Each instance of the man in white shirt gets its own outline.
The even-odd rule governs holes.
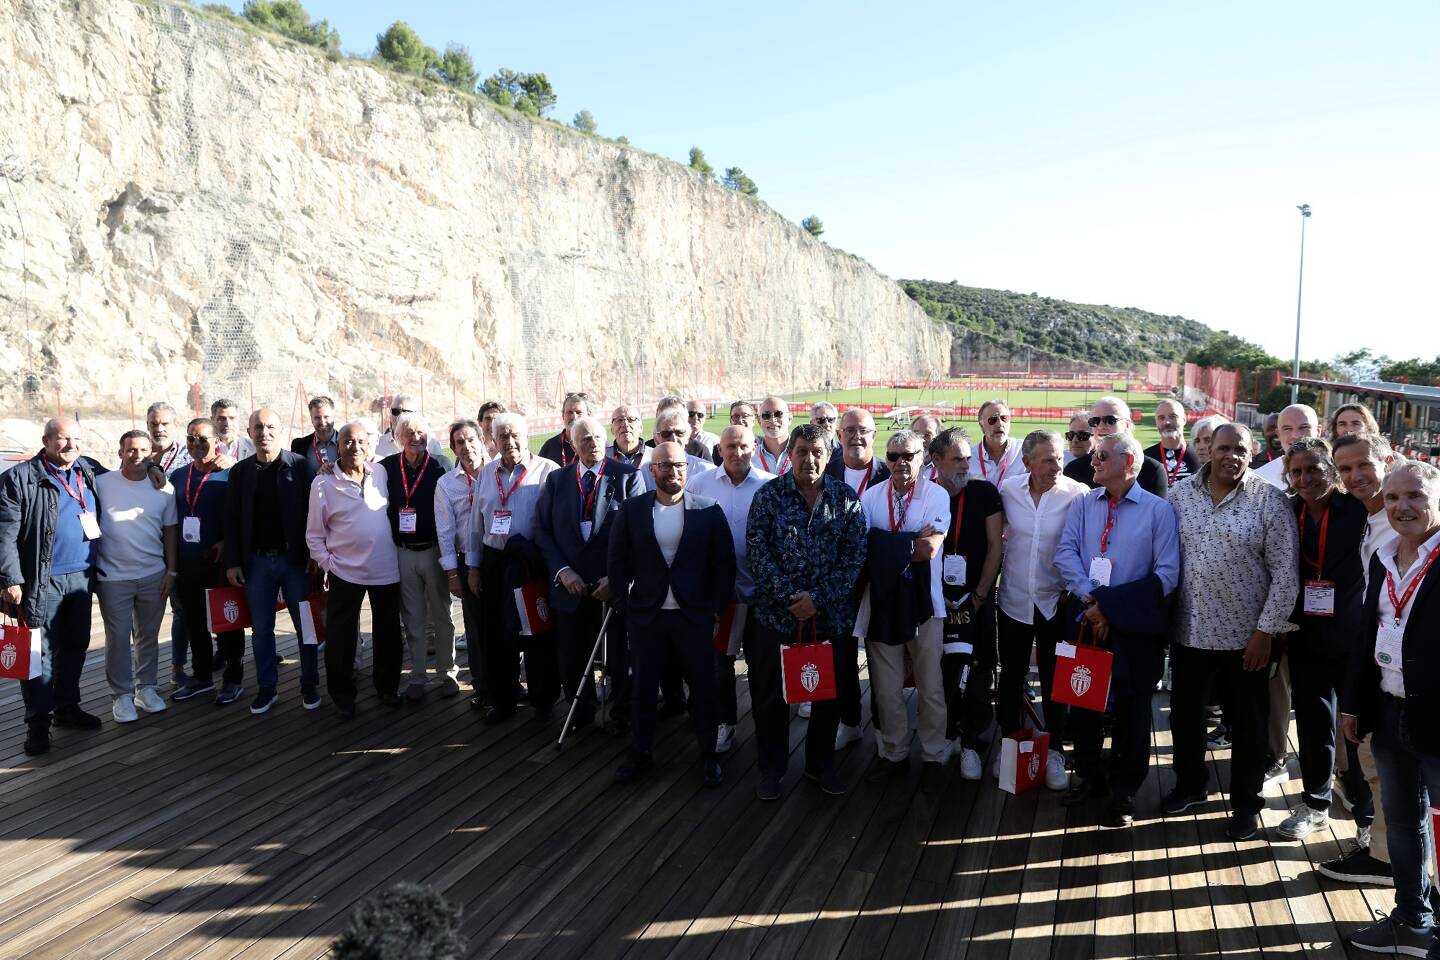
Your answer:
[[[1021,442],[1009,437],[1011,415],[1009,407],[1003,400],[991,399],[980,405],[977,418],[983,439],[977,450],[980,478],[994,484],[998,489],[1006,479],[1016,476],[1021,467]]]
[[[1296,439],[1319,436],[1318,415],[1313,408],[1305,404],[1292,404],[1281,411],[1277,419],[1277,436],[1281,451],[1288,451]],[[1289,492],[1289,485],[1285,475],[1283,454],[1276,457],[1254,471],[1257,475],[1283,492]]]
[[[311,557],[328,579],[326,662],[327,688],[341,716],[348,720],[355,716],[357,694],[354,673],[361,601],[368,596],[372,615],[373,683],[381,702],[394,709],[402,704],[398,692],[402,663],[398,548],[393,539],[388,513],[389,496],[387,471],[371,461],[368,428],[358,421],[341,426],[338,434],[339,460],[318,474],[310,488],[305,540]]]
[[[704,445],[708,455],[719,445],[720,439],[718,435],[704,429],[708,416],[707,406],[702,400],[690,399],[686,404],[688,419],[692,434],[692,442],[697,441]]]
[[[132,429],[121,437],[119,453],[122,468],[96,478],[100,530],[97,591],[106,635],[106,674],[113,698],[112,713],[116,721],[124,724],[138,719],[136,707],[154,714],[168,706],[158,691],[158,633],[176,570],[176,506],[174,490],[168,483],[157,490],[148,478],[147,469],[152,444],[146,432]]]
[[[871,528],[866,570],[870,573],[870,616],[866,647],[875,705],[881,717],[878,754],[866,776],[867,781],[879,782],[908,772],[910,729],[904,699],[905,653],[909,651],[919,703],[919,739],[922,755],[921,789],[931,793],[939,789],[949,751],[946,730],[947,710],[941,672],[942,636],[945,611],[940,558],[944,535],[950,524],[950,499],[941,486],[918,477],[923,452],[918,434],[905,429],[892,435],[887,445],[890,482],[870,487],[860,498]],[[919,618],[889,615],[895,631],[882,635],[876,628],[889,607],[903,607],[928,594],[930,615]],[[900,562],[904,571],[887,590],[877,586],[877,574],[894,566],[897,547],[904,548]],[[876,530],[890,538],[877,541]]]
[[[755,587],[746,562],[746,526],[755,493],[775,476],[753,466],[754,434],[745,426],[729,426],[721,434],[718,447],[722,456],[722,468],[700,474],[688,487],[691,492],[714,499],[719,504],[730,526],[736,558],[735,609],[731,623],[738,619],[740,623],[732,628],[733,641],[728,642],[726,651],[715,654],[716,672],[719,686],[720,722],[717,738],[716,753],[726,753],[731,748],[737,721],[735,662],[744,637],[754,628],[747,614]]]
[[[253,455],[255,451],[253,443],[239,426],[240,420],[238,405],[233,401],[221,398],[211,404],[211,419],[215,426],[216,436],[221,454],[240,460]]]
[[[784,475],[791,467],[788,453],[790,417],[789,407],[784,399],[773,395],[762,400],[759,412],[761,435],[758,439],[754,458],[761,469],[775,476]]]
[[[931,414],[923,414],[913,419],[910,429],[921,438],[924,454],[923,465],[918,475],[925,479],[933,481],[937,479],[937,469],[930,452],[933,441],[943,428],[940,418]]]
[[[1051,736],[1050,758],[1047,762],[1046,786],[1054,790],[1067,789],[1068,779],[1062,745],[1067,706],[1051,701],[1056,643],[1064,637],[1065,617],[1059,603],[1065,581],[1053,562],[1071,502],[1088,491],[1088,486],[1061,475],[1061,437],[1052,431],[1032,431],[1022,442],[1022,462],[1026,473],[1009,479],[1001,485],[1000,494],[1008,527],[1004,549],[1004,572],[999,588],[1000,684],[999,711],[1002,730],[1020,727],[1020,700],[1033,644],[1037,652],[1045,727]]]
[[[461,601],[464,635],[456,641],[456,649],[473,649],[475,653],[471,667],[472,682],[477,697],[483,694],[482,671],[478,669],[480,645],[480,605],[478,596],[470,592],[466,581],[469,565],[464,551],[472,523],[472,514],[478,478],[485,461],[485,448],[480,426],[476,421],[462,418],[449,426],[449,445],[456,458],[456,466],[440,478],[435,495],[435,517],[440,565],[446,575],[449,592]]]

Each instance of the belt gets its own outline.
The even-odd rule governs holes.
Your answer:
[[[428,541],[419,543],[403,542],[400,544],[403,548],[414,551],[420,551],[427,550],[436,546],[436,541]]]
[[[270,557],[285,556],[288,552],[284,549],[259,549],[252,551],[253,555]]]

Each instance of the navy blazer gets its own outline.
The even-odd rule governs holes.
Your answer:
[[[581,601],[554,580],[561,569],[569,567],[591,586],[606,575],[608,542],[615,514],[623,501],[644,493],[644,487],[635,468],[625,462],[607,458],[602,461],[602,477],[594,508],[595,525],[587,542],[580,535],[581,505],[577,475],[580,468],[578,461],[550,473],[542,486],[536,505],[536,519],[532,534],[544,557],[550,580],[549,596],[552,607],[563,612],[575,612]]]
[[[281,451],[277,486],[280,504],[280,516],[277,521],[283,525],[289,562],[304,566],[310,558],[306,538],[310,486],[314,478],[314,472],[306,458],[289,451]],[[242,567],[252,552],[252,538],[254,497],[258,464],[254,456],[239,461],[231,468],[226,488],[224,534],[224,561],[227,568]]]
[[[715,499],[686,493],[682,538],[672,566],[667,566],[654,533],[653,511],[656,494],[649,492],[626,500],[616,512],[608,546],[608,574],[614,607],[634,627],[653,622],[672,589],[681,612],[693,623],[708,630],[733,597],[736,567],[733,541],[725,515]]]

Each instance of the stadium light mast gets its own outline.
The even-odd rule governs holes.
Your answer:
[[[1292,404],[1298,403],[1300,368],[1300,345],[1301,311],[1303,295],[1303,276],[1306,221],[1312,216],[1311,205],[1302,203],[1296,206],[1301,215],[1301,228],[1296,324],[1295,346],[1293,363],[1291,401]]]

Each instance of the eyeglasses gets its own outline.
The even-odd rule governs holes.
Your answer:
[[[906,452],[898,451],[887,451],[886,460],[891,463],[896,463],[903,460],[908,461],[920,455],[921,451],[910,451]]]
[[[689,411],[687,416],[691,419],[699,418],[701,419],[705,419],[707,415],[704,411]]]
[[[688,468],[688,463],[684,461],[677,462],[665,461],[652,461],[652,465],[663,472],[675,473],[684,471]]]
[[[664,438],[674,439],[686,436],[688,433],[688,429],[673,429],[667,430],[657,431],[657,435]]]
[[[1067,441],[1088,440],[1092,438],[1092,433],[1085,431],[1066,431],[1064,436]]]
[[[847,427],[843,428],[842,433],[847,436],[867,436],[872,434],[876,431],[874,429],[856,425],[852,425]]]
[[[1113,415],[1105,415],[1101,416],[1091,416],[1088,420],[1089,425],[1094,429],[1101,425],[1115,426],[1123,419]]]
[[[639,418],[635,417],[612,417],[611,423],[636,424],[640,422]]]
[[[783,411],[762,411],[759,415],[762,420],[782,420],[788,415]]]
[[[1001,422],[1008,423],[1011,419],[1009,415],[992,415],[986,419],[987,425],[993,426]]]
[[[815,417],[811,420],[816,424],[835,424],[837,417]]]

